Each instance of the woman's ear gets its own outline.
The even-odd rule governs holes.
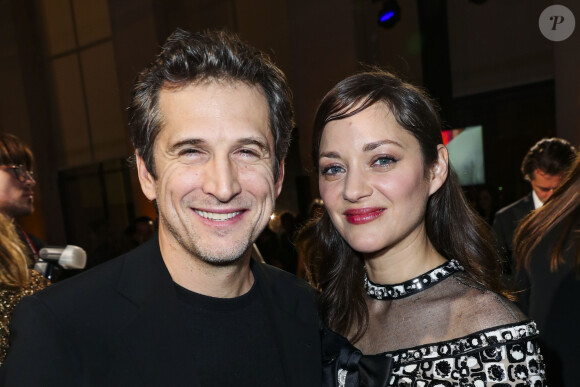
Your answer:
[[[433,163],[430,168],[430,180],[429,195],[431,195],[437,191],[443,184],[447,178],[449,165],[448,154],[447,148],[442,144],[437,145],[437,159]]]

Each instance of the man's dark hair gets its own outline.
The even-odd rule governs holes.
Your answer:
[[[17,136],[7,133],[0,133],[0,165],[19,165],[21,164],[25,166],[27,170],[31,170],[33,167],[34,159],[31,151]]]
[[[144,70],[139,75],[132,92],[132,99],[129,108],[129,123],[131,138],[138,154],[142,158],[149,173],[156,179],[153,151],[156,138],[163,124],[158,102],[160,91],[164,88],[174,89],[196,83],[216,81],[233,82],[242,82],[251,86],[257,86],[263,93],[269,106],[269,125],[274,139],[275,155],[274,175],[277,180],[280,172],[280,165],[287,151],[294,122],[291,94],[284,74],[264,53],[250,46],[231,33],[224,31],[206,31],[202,33],[192,33],[177,29],[166,41],[156,59]]]
[[[560,138],[544,138],[532,146],[524,158],[521,166],[521,170],[525,178],[530,180],[534,179],[534,171],[538,169],[549,175],[558,175],[567,171],[570,167],[576,155],[576,150],[568,141]]]

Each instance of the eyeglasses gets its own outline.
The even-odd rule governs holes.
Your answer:
[[[12,169],[16,178],[21,182],[24,183],[28,179],[29,179],[33,181],[35,180],[34,173],[32,170],[27,170],[25,166],[21,164],[17,165],[11,165],[1,166],[0,168],[8,169]]]

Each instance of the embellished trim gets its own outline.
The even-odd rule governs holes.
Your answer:
[[[443,342],[430,344],[386,353],[386,355],[392,356],[394,362],[403,365],[443,357],[455,357],[469,354],[480,351],[485,350],[487,356],[491,356],[495,354],[494,348],[516,343],[533,339],[539,335],[536,323],[532,320],[525,322],[521,322],[495,327],[481,331],[459,338]]]
[[[364,277],[364,287],[368,295],[373,298],[380,300],[389,300],[403,298],[420,292],[440,282],[444,279],[459,271],[464,271],[464,268],[459,264],[457,260],[452,259],[424,274],[399,284],[391,285],[382,285],[376,284],[370,281],[365,270]]]
[[[543,358],[536,340],[538,332],[535,322],[530,320],[490,328],[456,339],[381,354],[392,358],[393,366],[388,383],[389,386],[466,386],[485,386],[489,385],[502,386],[546,386]],[[347,370],[343,367],[339,367],[336,374],[338,387],[352,386],[347,381]]]

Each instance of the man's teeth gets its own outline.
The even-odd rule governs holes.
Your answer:
[[[204,218],[216,221],[224,221],[232,218],[242,212],[240,211],[229,213],[217,213],[195,210],[196,213]]]

